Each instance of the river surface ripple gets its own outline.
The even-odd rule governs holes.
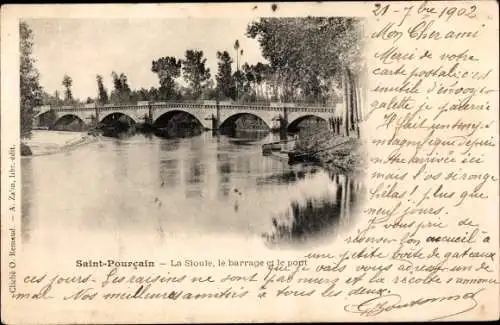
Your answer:
[[[167,139],[139,134],[126,139],[102,138],[98,141],[69,151],[56,154],[22,159],[22,242],[51,242],[55,247],[63,234],[77,234],[73,242],[85,241],[89,236],[103,234],[129,238],[139,234],[158,239],[174,234],[207,234],[221,235],[228,234],[249,237],[259,236],[265,241],[291,238],[305,238],[330,226],[336,228],[350,220],[349,211],[355,201],[359,187],[356,182],[343,175],[332,175],[315,167],[315,173],[304,173],[304,166],[290,166],[285,162],[262,155],[261,147],[263,143],[280,140],[278,136],[270,134],[253,143],[236,143],[226,136],[214,136],[208,131],[199,136],[180,139]],[[73,137],[74,133],[36,131],[30,141]],[[307,221],[310,213],[320,215],[321,223]],[[326,220],[321,214],[328,214]]]

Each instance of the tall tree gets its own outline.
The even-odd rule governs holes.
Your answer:
[[[62,82],[62,84],[65,88],[65,102],[69,104],[73,102],[73,98],[71,89],[72,85],[72,78],[67,75],[64,75]]]
[[[117,94],[121,92],[122,92],[123,87],[119,76],[114,70],[111,74],[112,80],[113,78],[113,82],[114,90],[111,92]]]
[[[20,125],[20,131],[22,137],[28,136],[31,131],[32,125],[33,108],[42,104],[42,88],[39,83],[39,74],[34,65],[35,60],[32,56],[33,38],[33,33],[28,24],[21,21],[19,25],[20,41]]]
[[[244,88],[246,80],[246,76],[244,72],[242,70],[238,70],[234,72],[233,77],[235,85],[236,91],[236,99],[238,99],[242,97],[245,93],[245,89]]]
[[[236,79],[237,77],[236,86],[236,99],[240,98],[239,97],[239,82],[238,82],[240,78],[239,67],[239,61],[240,51],[239,53],[240,45],[238,38],[237,40],[235,40],[234,46],[233,46],[236,52],[236,58],[237,68],[235,74]],[[241,55],[243,52],[243,50],[241,50]]]
[[[122,91],[126,93],[126,94],[130,94],[131,90],[128,84],[128,80],[125,74],[123,73],[121,73],[119,77],[120,82],[122,86]]]
[[[98,90],[98,103],[102,105],[107,104],[108,102],[108,94],[106,89],[104,86],[103,82],[103,78],[101,75],[97,75],[96,78]]]
[[[184,78],[189,85],[191,89],[192,94],[195,98],[199,98],[206,83],[211,77],[209,68],[206,67],[206,58],[203,57],[203,51],[193,50],[187,50],[185,54],[185,58],[182,62],[182,66],[183,74]]]
[[[59,105],[61,105],[63,101],[62,100],[60,96],[60,94],[58,90],[57,89],[54,93],[54,97],[58,104]]]
[[[261,77],[259,76],[258,75],[257,70],[255,65],[250,65],[246,63],[242,65],[242,69],[244,77],[243,80],[244,84],[243,85],[243,89],[247,96],[249,96],[253,100],[257,99],[258,93],[259,93],[257,79]]]
[[[235,42],[233,46],[236,52],[236,57],[237,69],[235,70],[239,71],[239,53],[240,45],[239,40],[235,40]]]
[[[255,97],[254,99],[265,99],[265,92],[262,87],[265,80],[268,76],[267,75],[267,70],[270,68],[265,64],[259,62],[254,65],[250,65],[246,63],[242,65],[242,70],[244,75],[243,82],[243,91]]]
[[[160,86],[159,91],[161,99],[167,100],[173,98],[175,95],[175,79],[180,76],[181,64],[181,60],[177,60],[175,57],[167,56],[153,61],[151,70],[158,75]]]
[[[110,98],[113,103],[117,104],[121,104],[130,103],[131,99],[131,90],[128,84],[127,77],[123,72],[119,75],[113,71],[111,75],[113,79],[114,90],[112,92]]]
[[[360,55],[362,38],[359,20],[354,18],[334,17],[308,17],[304,18],[262,18],[258,21],[250,24],[247,29],[247,36],[258,39],[261,48],[263,57],[267,59],[275,76],[274,84],[285,100],[292,99],[297,95],[295,90],[299,89],[303,95],[315,98],[322,96],[327,92],[332,80],[339,81],[343,74],[343,69],[347,69],[355,73],[359,70],[361,61]]]
[[[232,74],[232,69],[231,65],[233,61],[228,52],[223,50],[223,52],[217,51],[218,69],[216,77],[217,87],[219,93],[226,98],[235,98],[235,85],[234,80]]]

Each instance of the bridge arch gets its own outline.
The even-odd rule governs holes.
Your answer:
[[[135,130],[135,126],[136,122],[133,118],[126,114],[119,112],[112,112],[104,116],[99,123],[99,127],[105,136],[111,136],[113,137],[130,132],[131,130]]]
[[[54,123],[52,125],[51,129],[56,130],[65,130],[78,131],[82,131],[86,126],[85,122],[77,115],[73,114],[65,114],[56,119]]]
[[[298,132],[300,129],[300,124],[307,120],[312,121],[314,121],[315,125],[314,127],[323,126],[321,127],[327,128],[328,126],[328,121],[324,118],[317,115],[311,114],[306,114],[296,118],[288,124],[287,131],[290,132]]]
[[[220,121],[219,129],[227,129],[229,128],[234,129],[238,120],[242,117],[250,117],[246,120],[239,126],[242,126],[242,129],[251,130],[253,129],[258,130],[270,130],[271,127],[266,119],[256,114],[247,112],[243,112],[237,113],[231,115]]]
[[[157,134],[168,137],[188,137],[198,135],[206,128],[199,117],[186,111],[177,109],[175,110],[171,110],[164,113],[154,120],[153,125],[156,129]]]
[[[38,126],[51,127],[55,125],[55,124],[59,119],[56,112],[53,110],[46,110],[35,117],[35,120]]]
[[[136,123],[137,121],[132,117],[127,114],[119,112],[112,112],[105,115],[101,118],[100,123],[103,124],[107,124],[111,123],[115,121],[118,121],[130,124],[131,125]]]
[[[203,126],[203,124],[199,117],[195,116],[195,115],[183,110],[171,110],[162,114],[155,119],[153,123],[156,126],[160,126],[165,125],[173,119],[179,117],[181,119],[185,118],[190,120],[195,121],[200,125]]]

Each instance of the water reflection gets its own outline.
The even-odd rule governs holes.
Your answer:
[[[71,240],[84,242],[89,233],[101,233],[120,238],[120,244],[125,248],[135,234],[146,234],[161,241],[166,235],[179,233],[194,234],[238,234],[245,237],[266,234],[266,241],[274,246],[286,241],[301,242],[348,224],[361,190],[358,179],[350,176],[331,175],[314,166],[290,166],[285,162],[262,156],[261,144],[278,140],[280,135],[267,134],[265,138],[255,137],[252,143],[236,143],[226,136],[206,132],[194,138],[172,139],[136,135],[126,139],[104,138],[97,142],[63,154],[22,159],[23,194],[22,198],[23,220],[23,238],[29,242],[48,239],[56,242],[66,233],[73,233]]]
[[[256,141],[261,140],[265,138],[269,135],[269,131],[265,130],[254,131],[232,129],[226,130],[225,130],[220,133],[230,138],[241,139],[251,140]],[[239,143],[243,143],[245,142],[241,142]]]
[[[310,166],[303,164],[296,169],[281,173],[271,175],[263,177],[259,177],[255,180],[257,181],[257,186],[264,186],[268,184],[283,184],[292,183],[306,178],[306,175],[313,175],[317,173],[320,169],[316,166]]]
[[[202,163],[200,157],[190,157],[187,162],[188,167],[186,170],[186,178],[187,182],[186,193],[186,197],[202,197],[202,190],[204,181],[205,167]]]
[[[229,154],[223,153],[217,155],[217,163],[219,178],[219,192],[223,197],[227,197],[229,195],[230,185],[231,165],[229,159]]]
[[[307,197],[303,200],[294,200],[290,203],[290,207],[285,212],[272,217],[273,228],[271,232],[262,235],[266,242],[270,246],[278,246],[281,244],[294,244],[307,242],[308,239],[315,238],[322,235],[336,233],[350,225],[352,216],[356,214],[359,207],[357,203],[365,197],[366,191],[363,185],[352,176],[335,174],[330,173],[330,177],[336,186],[335,194],[325,194],[315,197]]]
[[[174,151],[180,148],[180,139],[173,139],[169,141],[164,141],[160,143],[160,147],[162,151]]]
[[[161,159],[160,162],[160,173],[161,187],[174,187],[178,185],[180,181],[179,175],[177,171],[179,168],[179,161],[175,159]]]

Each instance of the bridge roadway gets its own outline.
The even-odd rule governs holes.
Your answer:
[[[285,127],[280,125],[280,120],[286,123],[287,128],[297,124],[306,118],[313,116],[327,121],[333,117],[341,117],[343,112],[342,103],[330,106],[309,106],[287,103],[273,103],[269,105],[255,104],[241,104],[222,102],[218,104],[214,101],[205,101],[196,103],[158,102],[141,102],[135,105],[110,105],[98,106],[94,104],[88,104],[79,107],[71,106],[58,107],[42,106],[35,109],[35,120],[39,120],[45,114],[52,110],[55,115],[55,125],[63,118],[77,118],[87,125],[91,125],[97,122],[102,122],[108,117],[114,114],[122,114],[128,117],[136,123],[143,123],[149,120],[154,123],[160,118],[169,118],[180,112],[184,112],[193,116],[207,129],[216,129],[228,121],[235,119],[243,114],[250,114],[258,117],[264,121],[269,128]]]

